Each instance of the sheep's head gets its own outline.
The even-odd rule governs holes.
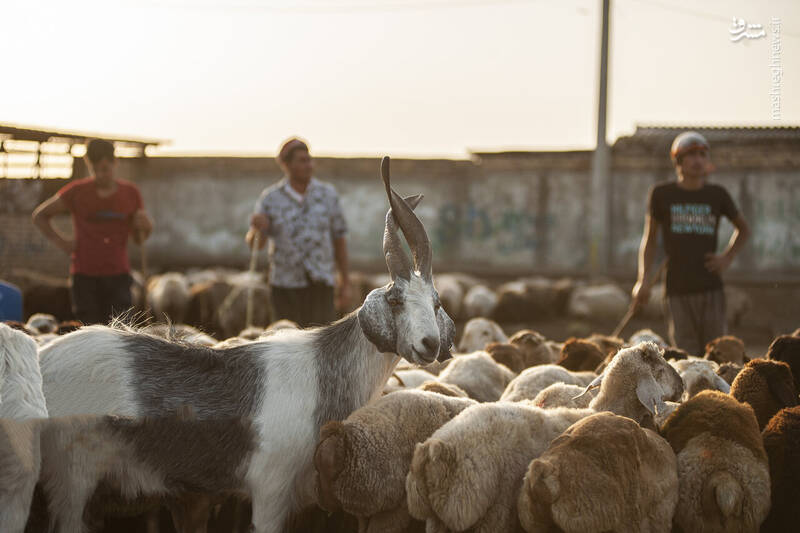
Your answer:
[[[494,342],[505,342],[507,338],[501,327],[495,321],[480,317],[469,320],[464,327],[464,331],[459,344],[459,353],[467,353],[484,349],[487,344]]]
[[[422,196],[402,198],[390,187],[389,158],[384,156],[381,166],[381,172],[391,207],[386,216],[383,244],[384,254],[392,282],[369,293],[358,313],[359,323],[365,335],[382,352],[396,353],[411,363],[425,365],[437,359],[441,361],[449,358],[455,331],[453,322],[443,309],[437,292],[433,285],[432,268],[432,248],[424,227],[413,211]],[[414,259],[413,264],[405,253],[397,231],[398,226],[407,240]]]
[[[586,387],[584,394],[590,390],[602,386],[600,395],[594,401],[599,401],[603,395],[627,394],[628,390],[619,390],[630,388],[634,389],[638,401],[653,415],[667,408],[665,401],[680,401],[684,388],[683,381],[677,371],[667,363],[657,345],[651,342],[644,342],[635,346],[620,350],[602,374]]]
[[[706,345],[704,358],[715,362],[719,364],[730,362],[742,365],[748,360],[745,351],[743,342],[739,339],[733,336],[724,336],[713,340]]]

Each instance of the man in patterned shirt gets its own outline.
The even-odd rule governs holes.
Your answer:
[[[334,263],[339,273],[339,295],[336,307],[343,310],[349,298],[349,279],[346,237],[347,228],[337,192],[332,185],[313,178],[313,164],[308,147],[303,141],[293,138],[285,143],[276,157],[286,176],[279,182],[265,189],[257,202],[246,239],[249,246],[254,246],[258,234],[258,245],[261,249],[269,238],[272,242],[270,249],[270,277],[273,320],[290,319],[302,327],[329,323],[335,319],[334,295],[335,276]]]

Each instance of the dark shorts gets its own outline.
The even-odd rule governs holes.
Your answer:
[[[93,276],[81,274],[73,274],[71,288],[72,308],[77,319],[86,324],[108,323],[113,316],[117,316],[126,311],[132,306],[131,291],[132,278],[128,273],[119,275],[105,276]]]
[[[334,288],[323,283],[312,283],[308,287],[298,288],[286,288],[271,286],[272,321],[287,319],[296,322],[299,326],[304,327],[327,324],[335,320],[334,295]]]
[[[705,352],[705,347],[708,342],[726,334],[727,330],[726,317],[726,305],[724,293],[722,289],[705,292],[671,295],[666,298],[670,340],[672,344],[686,351],[691,355],[703,356]]]

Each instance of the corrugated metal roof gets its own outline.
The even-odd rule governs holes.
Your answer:
[[[663,138],[671,140],[680,133],[686,131],[696,131],[703,134],[710,142],[732,140],[755,140],[759,139],[772,140],[780,139],[793,140],[800,140],[800,126],[713,126],[691,125],[637,125],[635,132],[630,138]]]

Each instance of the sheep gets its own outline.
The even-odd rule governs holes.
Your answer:
[[[543,390],[550,385],[558,382],[573,385],[585,386],[587,385],[574,374],[562,367],[557,365],[539,365],[537,366],[528,368],[521,373],[511,381],[505,389],[500,397],[500,401],[516,402],[526,400],[532,400]]]
[[[571,338],[563,346],[560,357],[556,364],[562,366],[568,370],[573,371],[593,371],[603,362],[605,355],[597,345],[591,342],[583,340]]]
[[[492,316],[498,304],[498,298],[495,292],[484,285],[478,284],[470,288],[464,296],[462,304],[463,310],[463,318],[468,320],[474,318]]]
[[[439,393],[446,396],[468,398],[470,397],[465,391],[456,385],[452,384],[443,383],[437,380],[429,380],[418,386],[416,390]]]
[[[798,395],[790,368],[786,363],[779,361],[754,359],[747,363],[741,372],[737,375],[730,388],[730,394],[741,402],[747,402],[754,410],[760,429],[764,428],[771,418],[779,411],[785,407],[792,407],[798,404]]]
[[[461,313],[462,303],[464,296],[464,291],[461,284],[455,276],[444,274],[436,277],[434,284],[439,293],[443,308],[456,321]]]
[[[626,345],[625,341],[617,337],[610,336],[594,333],[584,340],[597,344],[607,357],[612,357],[621,349]],[[610,362],[609,358],[606,362]]]
[[[412,517],[426,521],[427,531],[463,531],[467,529],[476,532],[512,531],[518,528],[516,501],[525,471],[530,461],[546,450],[550,442],[576,421],[594,412],[588,409],[539,409],[530,402],[507,403],[498,402],[470,406],[433,433],[425,442],[417,445],[406,480],[408,510]]]
[[[28,320],[26,324],[27,328],[37,334],[57,333],[59,328],[59,323],[55,316],[51,314],[41,313],[34,313]]]
[[[796,334],[791,336],[785,335],[777,337],[771,344],[765,357],[769,360],[782,361],[786,363],[790,366],[795,384],[796,389],[800,392],[800,334]]]
[[[722,378],[730,385],[732,384],[735,378],[738,374],[743,368],[744,366],[733,363],[724,363],[718,366],[716,373]]]
[[[597,387],[601,388],[598,394],[590,403],[590,407],[596,411],[610,411],[620,415],[629,417],[644,427],[655,428],[653,416],[666,408],[665,401],[679,401],[684,391],[683,381],[677,371],[664,360],[659,348],[653,342],[644,342],[635,346],[620,350],[602,374],[586,387],[585,392]]]
[[[486,345],[485,350],[496,362],[507,367],[515,373],[523,371],[527,366],[523,355],[521,351],[516,345],[509,343],[502,343],[494,342]]]
[[[223,329],[220,325],[218,312],[224,301],[232,289],[231,284],[221,279],[216,279],[203,282],[192,286],[190,290],[190,299],[186,317],[186,322],[194,325],[214,336],[223,335]]]
[[[486,352],[479,351],[473,353],[456,357],[438,376],[438,380],[443,383],[456,385],[462,389],[472,398],[480,402],[490,402],[498,400],[506,387],[516,375],[506,367],[495,362]]]
[[[39,362],[38,346],[32,338],[21,331],[0,323],[0,418],[7,418],[21,420],[36,418],[46,418],[48,413],[42,387],[42,376],[40,371]]]
[[[616,320],[625,314],[629,304],[629,296],[618,286],[610,284],[587,286],[578,287],[573,290],[569,299],[568,310],[569,315],[577,318],[608,319]]]
[[[41,419],[48,417],[38,359],[38,348],[34,340],[22,331],[0,324],[0,511],[0,531],[12,533],[23,533],[40,467],[39,432]]]
[[[185,319],[190,297],[190,289],[186,278],[183,274],[176,272],[170,272],[152,277],[147,282],[147,302],[156,320],[166,320],[171,322],[182,323]]]
[[[770,504],[769,466],[756,417],[751,407],[722,392],[706,390],[701,392],[678,407],[664,423],[661,432],[676,453],[678,463],[679,497],[674,518],[674,525],[685,533],[701,532],[706,533],[735,531],[756,532],[767,515]]]
[[[396,370],[388,380],[384,388],[384,392],[391,392],[407,388],[415,388],[420,386],[427,381],[437,380],[437,377],[424,369],[416,368],[410,369]]]
[[[713,340],[706,345],[705,350],[704,358],[711,360],[719,364],[727,362],[743,365],[748,361],[743,342],[735,336],[722,336]]]
[[[237,335],[248,326],[255,326],[266,327],[270,322],[269,288],[266,283],[256,279],[252,279],[243,277],[239,283],[235,284],[218,309],[218,315],[219,325],[224,335],[228,337]],[[252,324],[247,324],[247,300],[252,290],[254,304],[253,311]]]
[[[449,358],[455,329],[453,322],[441,308],[432,280],[432,249],[424,228],[409,204],[420,197],[402,198],[390,188],[388,158],[382,162],[382,176],[391,208],[386,217],[383,250],[392,283],[372,291],[357,311],[326,327],[281,331],[257,342],[222,350],[172,342],[128,329],[90,326],[56,339],[41,350],[41,361],[48,405],[56,416],[86,413],[150,416],[163,415],[186,403],[192,407],[200,419],[251,416],[259,441],[244,478],[253,504],[253,522],[256,533],[280,531],[288,516],[314,502],[312,458],[320,427],[328,421],[345,419],[352,411],[377,398],[401,356],[414,365]],[[406,255],[397,231],[398,225],[408,242],[414,258],[413,263]]]
[[[582,393],[584,386],[578,385],[560,383],[554,383],[546,387],[537,394],[533,400],[533,404],[539,407],[547,409],[558,407],[581,408],[588,408],[591,401],[596,395],[597,388],[584,395]]]
[[[483,350],[488,343],[495,342],[505,342],[509,339],[498,324],[492,320],[484,318],[475,318],[470,320],[465,324],[463,333],[459,343],[458,348],[460,353],[466,353]]]
[[[440,427],[476,401],[465,398],[453,398],[430,392],[408,390],[393,393],[355,411],[343,422],[331,422],[323,426],[314,457],[319,504],[328,512],[343,510],[358,517],[361,524],[359,530],[366,532],[405,532],[413,522],[406,505],[405,481],[416,444],[424,441]]]
[[[669,533],[678,497],[677,459],[669,444],[655,432],[640,427],[628,418],[605,412],[588,416],[569,427],[542,455],[531,462],[524,479],[517,506],[520,523],[525,531],[534,533],[551,531],[555,528],[566,533],[617,531],[640,531]]]
[[[719,366],[712,361],[703,359],[693,358],[689,359],[670,362],[670,365],[677,370],[684,383],[684,390],[683,401],[695,395],[701,391],[709,389],[714,390],[718,390],[726,393],[730,393],[730,385],[721,377],[716,372]]]
[[[537,365],[554,363],[558,358],[559,350],[554,350],[549,344],[545,337],[533,330],[526,329],[518,331],[508,339],[508,342],[518,347],[522,353],[525,363],[526,368]]]
[[[763,443],[769,460],[771,487],[771,507],[768,515],[761,527],[761,531],[767,533],[780,533],[793,530],[800,521],[800,508],[797,504],[800,499],[800,406],[782,409],[774,416],[762,432]]]
[[[133,418],[90,415],[76,415],[48,420],[41,428],[41,468],[40,481],[52,523],[57,525],[56,533],[89,531],[83,517],[92,514],[86,507],[100,508],[96,492],[100,488],[109,495],[119,494],[126,499],[144,497],[147,506],[164,499],[171,502],[178,532],[204,531],[208,520],[209,496],[243,495],[247,489],[245,475],[257,449],[258,436],[252,421],[239,417],[199,420],[176,416]],[[188,493],[199,493],[203,498],[187,497]]]
[[[685,350],[675,347],[669,347],[664,349],[664,358],[668,361],[673,361],[684,360],[689,359],[690,355]]]
[[[636,345],[642,342],[652,342],[663,349],[669,348],[669,344],[659,335],[650,329],[641,329],[632,334],[628,341],[628,345]]]

